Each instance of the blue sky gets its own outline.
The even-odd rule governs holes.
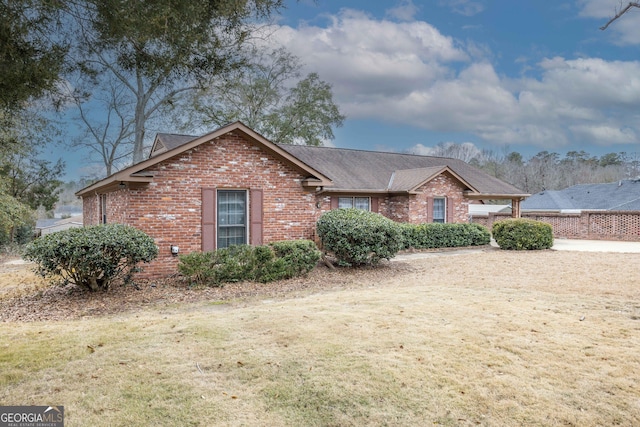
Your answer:
[[[291,0],[280,23],[277,38],[323,79],[333,85],[335,99],[348,117],[343,128],[337,130],[334,145],[343,147],[428,153],[430,148],[440,142],[471,143],[482,149],[519,151],[526,156],[545,150],[563,153],[573,150],[584,150],[595,155],[618,151],[640,152],[640,69],[638,44],[640,40],[640,9],[633,10],[605,31],[599,29],[615,12],[620,0],[481,0],[381,1]]]
[[[496,152],[517,151],[528,157],[544,150],[564,153],[574,150],[584,150],[593,155],[624,151],[628,153],[640,153],[640,9],[634,9],[603,32],[599,28],[620,8],[621,0],[413,0],[385,1],[357,0],[287,0],[287,7],[274,27],[273,40],[285,46],[306,64],[305,72],[316,72],[333,87],[334,99],[347,117],[344,126],[335,131],[336,138],[327,144],[339,147],[429,154],[430,148],[441,142],[467,143]],[[78,173],[78,161],[67,164],[70,178]],[[152,140],[155,133],[149,132],[148,139]],[[156,131],[175,132],[170,128]]]

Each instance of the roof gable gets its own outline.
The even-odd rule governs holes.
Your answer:
[[[196,136],[176,134],[158,133],[151,148],[150,155],[149,157],[153,157],[164,152],[174,149],[184,144],[197,138]]]
[[[412,169],[395,171],[393,174],[389,184],[389,191],[400,191],[413,192],[418,190],[418,188],[444,173],[448,173],[460,182],[469,191],[476,191],[473,187],[447,166],[435,166],[435,167]]]
[[[175,148],[163,150],[167,148],[166,140],[156,138],[154,145],[156,152],[150,158],[111,175],[77,192],[77,197],[95,191],[111,191],[116,188],[122,183],[141,184],[152,182],[154,177],[145,171],[146,169],[207,142],[212,141],[232,132],[239,132],[244,138],[279,157],[290,164],[308,174],[307,180],[303,181],[303,185],[320,186],[332,186],[331,180],[322,173],[304,163],[289,153],[240,122],[236,122],[220,128],[203,136],[191,139],[183,135],[179,138],[174,138]]]

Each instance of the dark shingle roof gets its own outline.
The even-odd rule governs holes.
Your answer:
[[[469,165],[464,161],[455,159],[407,154],[297,145],[287,145],[281,144],[280,147],[313,168],[323,173],[333,181],[331,189],[342,190],[388,190],[393,172],[415,170],[410,172],[400,172],[404,188],[392,183],[393,189],[397,191],[410,189],[421,180],[427,179],[438,168],[447,167],[471,186],[470,190],[483,194],[504,195],[523,195],[525,192],[486,173]]]
[[[171,150],[185,144],[190,141],[198,137],[195,136],[176,134],[158,133],[156,139],[151,155],[152,156],[157,153]],[[158,143],[161,144],[161,147],[158,146]]]
[[[545,191],[533,195],[522,203],[522,209],[537,210],[576,210],[580,209],[593,210],[640,210],[640,180],[624,180],[611,183],[597,184],[582,184],[569,187],[563,190]]]
[[[434,167],[400,170],[393,173],[389,183],[388,188],[391,191],[404,191],[412,189],[423,183],[426,179],[438,174],[447,168],[443,166],[434,166]]]

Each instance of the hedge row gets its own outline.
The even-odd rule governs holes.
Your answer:
[[[417,248],[415,249],[475,246],[490,244],[490,232],[486,227],[476,224],[443,224],[433,223],[416,225],[412,224],[397,223],[379,214],[356,209],[339,209],[328,212],[321,217],[317,224],[317,232],[322,242],[324,249],[333,254],[337,259],[339,264],[344,266],[361,265],[374,265],[382,259],[391,259],[400,249]]]
[[[490,242],[491,235],[488,229],[482,225],[476,224],[425,223],[416,225],[412,224],[400,224],[402,231],[404,245],[404,249],[412,248],[417,249],[444,248],[488,245]]]
[[[264,283],[303,275],[312,270],[320,259],[321,255],[314,242],[307,240],[275,242],[265,246],[258,246],[238,245],[210,252],[195,252],[179,256],[178,271],[194,284],[213,286],[220,286],[224,283],[246,281],[255,281]]]

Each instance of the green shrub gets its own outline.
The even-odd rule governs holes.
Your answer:
[[[548,249],[553,246],[553,231],[551,225],[543,222],[526,219],[506,219],[498,222],[494,224],[492,230],[494,238],[501,249],[514,250],[533,250]]]
[[[321,254],[314,243],[308,240],[275,242],[267,246],[258,246],[238,245],[206,253],[196,252],[180,256],[178,267],[179,272],[193,283],[202,285],[221,286],[225,283],[244,281],[257,281],[263,283],[295,277],[306,274],[314,268],[320,258]]]
[[[357,209],[336,209],[323,214],[317,222],[317,233],[321,240],[325,250],[334,254],[338,260],[339,264],[344,266],[375,265],[382,259],[391,259],[402,247],[402,232],[399,224],[379,214]]]
[[[478,224],[457,224],[425,223],[416,225],[412,224],[401,224],[404,248],[426,249],[433,248],[460,247],[486,245],[490,243],[490,231],[485,227]]]
[[[188,278],[192,283],[199,284],[206,284],[215,283],[216,271],[214,267],[213,268],[212,252],[191,252],[191,253],[179,255],[178,271],[184,276]]]
[[[282,273],[280,279],[302,276],[308,273],[314,269],[321,257],[321,253],[314,242],[310,240],[298,240],[294,241],[286,241],[274,242],[269,245],[275,254],[277,263],[281,264]]]
[[[65,281],[91,291],[106,290],[112,282],[118,279],[129,281],[139,262],[149,262],[157,257],[158,249],[151,237],[135,228],[118,224],[110,224],[71,229],[49,234],[35,240],[25,247],[24,258],[37,263],[41,273],[55,277],[60,277]]]

